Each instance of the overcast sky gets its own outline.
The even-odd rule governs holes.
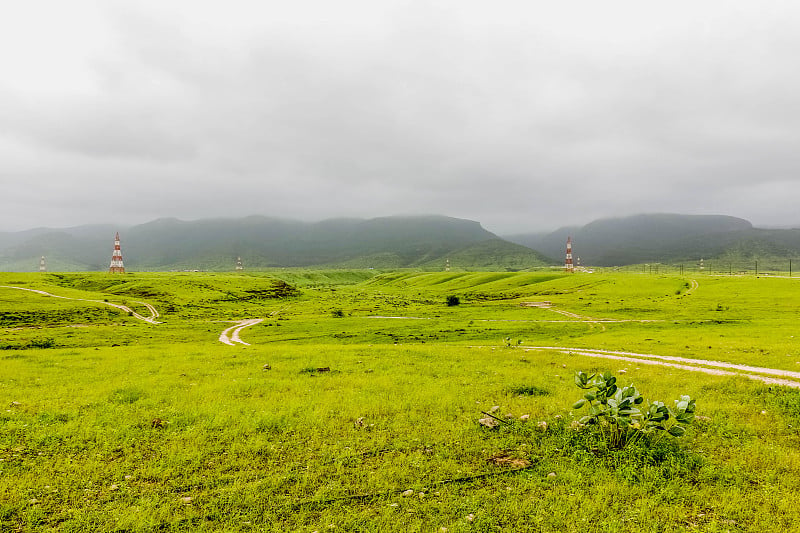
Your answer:
[[[308,220],[342,216],[372,217],[399,214],[440,214],[480,221],[489,230],[500,234],[542,231],[608,217],[650,212],[735,215],[759,225],[800,225],[800,1],[585,1],[329,1],[24,0],[0,6],[0,231],[97,223],[138,224],[160,217],[191,219],[258,214]]]

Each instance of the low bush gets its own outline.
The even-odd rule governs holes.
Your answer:
[[[589,412],[578,421],[580,425],[595,427],[606,441],[609,449],[622,449],[631,444],[640,441],[646,436],[657,434],[661,437],[665,432],[674,437],[684,436],[686,425],[691,423],[695,415],[695,401],[686,395],[682,395],[671,409],[659,400],[647,403],[633,385],[621,388],[616,385],[616,378],[608,371],[601,375],[593,374],[589,376],[582,371],[575,374],[575,385],[587,391],[582,398],[573,405],[573,409],[580,409],[588,404]]]

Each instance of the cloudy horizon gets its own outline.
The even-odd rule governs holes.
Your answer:
[[[800,4],[780,0],[762,5],[738,0],[657,4],[629,1],[551,3],[452,1],[233,2],[36,0],[8,4],[0,21],[0,231],[106,223],[133,225],[164,217],[193,219],[258,215],[314,221],[331,218],[434,214],[470,219],[499,234],[547,231],[604,218],[654,212],[732,215],[762,226],[800,226],[795,200],[800,196],[800,166],[794,153],[800,133],[800,77],[793,58],[800,45]]]

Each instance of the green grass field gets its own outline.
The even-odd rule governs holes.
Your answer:
[[[607,273],[446,273],[290,270],[264,273],[0,274],[0,531],[731,531],[792,531],[800,521],[796,492],[800,478],[800,389],[652,364],[640,357],[617,360],[578,355],[580,350],[604,350],[708,360],[800,372],[800,280],[772,277],[686,276]],[[683,438],[654,439],[621,451],[607,448],[595,432],[575,427],[573,404],[582,394],[572,381],[578,371],[614,371],[622,384],[634,383],[646,398],[670,404],[683,393],[697,399],[697,418]],[[243,343],[220,343],[221,332],[251,318],[264,319],[239,331]],[[495,416],[508,422],[490,430],[477,422],[496,406]],[[107,304],[123,305],[152,323]],[[458,296],[461,305],[446,306],[447,296]],[[56,298],[18,288],[38,290],[66,298]]]

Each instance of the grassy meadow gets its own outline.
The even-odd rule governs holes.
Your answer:
[[[568,350],[599,349],[719,361],[800,372],[800,280],[779,277],[536,272],[527,273],[284,270],[262,273],[0,274],[0,531],[476,531],[720,531],[791,531],[800,520],[796,489],[800,484],[800,390],[734,377],[579,355]],[[670,404],[683,393],[697,400],[697,417],[683,438],[656,437],[622,450],[610,449],[598,433],[574,424],[581,414],[571,407],[583,394],[572,381],[576,372],[612,371],[623,385],[634,383],[646,398]],[[244,344],[219,342],[222,331],[252,317],[264,320],[239,331]],[[160,314],[149,323],[108,304],[123,305],[148,318],[151,304]],[[487,412],[502,420],[493,430],[478,423]],[[446,305],[447,296],[458,296],[460,305]],[[12,287],[45,291],[62,299]]]

